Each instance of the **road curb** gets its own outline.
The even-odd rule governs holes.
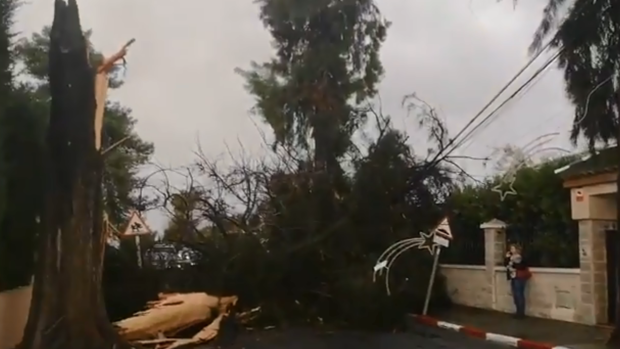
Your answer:
[[[427,316],[411,314],[411,317],[417,322],[429,326],[436,327],[461,333],[473,337],[496,343],[505,345],[521,349],[572,349],[564,346],[557,346],[552,344],[532,341],[515,337],[499,334],[487,332],[476,328],[446,322]]]

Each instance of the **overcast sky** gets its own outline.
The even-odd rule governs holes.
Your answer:
[[[129,51],[125,85],[109,97],[133,109],[133,116],[138,119],[137,131],[144,139],[155,143],[155,161],[167,165],[182,165],[190,162],[198,139],[209,156],[217,156],[226,151],[226,144],[235,149],[240,139],[246,149],[261,149],[262,141],[249,112],[254,100],[244,91],[242,79],[233,71],[238,67],[248,67],[251,60],[264,61],[272,54],[269,36],[258,18],[258,7],[250,0],[209,1],[205,0],[79,0],[83,28],[93,28],[93,44],[105,54],[113,53],[130,38],[138,39]],[[454,135],[529,59],[527,49],[540,18],[545,1],[520,1],[515,9],[511,0],[498,3],[494,0],[377,0],[381,12],[393,23],[382,51],[382,57],[386,72],[380,90],[384,113],[392,115],[398,126],[406,129],[419,145],[421,137],[415,123],[400,106],[403,95],[414,92],[439,109]],[[475,138],[462,153],[475,156],[488,156],[492,148],[508,144],[523,145],[545,133],[562,132],[548,145],[569,148],[568,132],[573,112],[564,95],[561,73],[553,68],[521,98],[510,104],[500,115],[498,120]],[[27,35],[52,22],[53,0],[38,0],[22,7],[18,14],[16,28],[22,35]],[[476,176],[486,171],[479,163],[465,163],[466,168]],[[158,229],[163,223],[163,217],[148,215]],[[520,81],[524,81],[545,61],[541,59]]]

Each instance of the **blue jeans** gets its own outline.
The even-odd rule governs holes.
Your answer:
[[[511,285],[511,289],[516,310],[516,315],[521,316],[525,315],[526,302],[525,297],[525,292],[526,284],[527,280],[515,278],[510,280]]]

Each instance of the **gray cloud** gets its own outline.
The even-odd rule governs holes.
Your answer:
[[[258,7],[250,1],[223,1],[185,0],[179,1],[121,0],[89,1],[81,0],[82,26],[94,29],[93,43],[105,52],[114,53],[129,37],[138,39],[129,54],[125,85],[110,97],[130,107],[139,121],[137,128],[142,137],[156,144],[156,161],[165,164],[180,165],[191,162],[197,138],[210,156],[225,152],[225,142],[235,149],[239,138],[247,149],[260,149],[261,139],[248,113],[254,100],[243,90],[243,80],[233,72],[236,67],[247,67],[252,60],[264,61],[272,54],[270,38],[258,18]],[[405,113],[400,106],[403,95],[414,92],[441,110],[453,134],[469,120],[520,68],[528,59],[527,48],[539,20],[544,2],[522,1],[514,9],[511,1],[479,0],[465,1],[445,0],[423,1],[399,0],[379,0],[378,4],[386,17],[393,23],[382,53],[386,74],[380,89],[384,112],[395,116],[397,125],[402,124],[412,136],[415,145],[424,145],[413,120],[401,118]],[[508,143],[523,144],[544,133],[558,131],[564,132],[552,144],[566,147],[572,111],[564,96],[561,75],[556,69],[548,72],[525,96],[509,105],[497,121],[478,136],[466,150],[467,155],[486,155],[492,147]],[[34,2],[21,8],[16,29],[26,36],[52,21],[52,0]],[[466,167],[476,174],[486,172],[479,163],[466,163]]]

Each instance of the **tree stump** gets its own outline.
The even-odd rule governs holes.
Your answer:
[[[95,70],[88,61],[88,46],[82,31],[76,0],[56,0],[49,52],[49,82],[51,93],[51,112],[47,136],[47,150],[45,202],[42,217],[42,229],[38,238],[37,259],[31,308],[21,347],[26,349],[77,348],[101,349],[130,347],[120,337],[109,322],[105,310],[101,289],[104,238],[102,232],[101,155],[95,146]]]

